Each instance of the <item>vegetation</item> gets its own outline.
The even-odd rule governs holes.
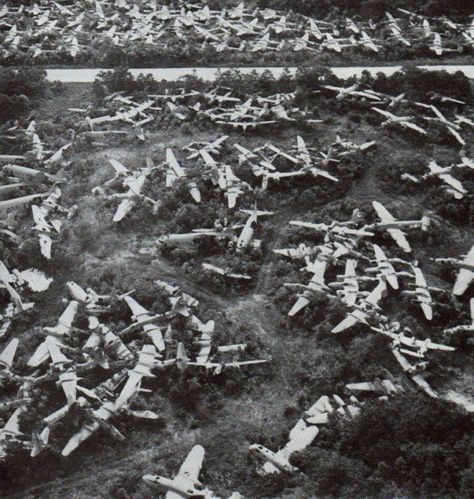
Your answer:
[[[374,197],[390,204],[401,218],[418,217],[430,210],[434,221],[428,232],[410,235],[410,241],[431,279],[452,283],[452,272],[435,268],[430,260],[436,247],[438,255],[459,254],[471,236],[474,213],[472,194],[456,203],[434,183],[425,189],[405,184],[400,177],[401,172],[420,173],[434,153],[443,166],[458,160],[451,137],[432,132],[426,140],[401,131],[382,128],[367,102],[337,101],[319,87],[321,83],[347,86],[354,82],[340,80],[324,67],[299,71],[293,81],[287,73],[277,80],[269,74],[245,76],[237,72],[222,73],[216,82],[243,98],[247,93],[265,96],[297,90],[289,105],[313,110],[323,123],[313,128],[301,121],[284,123],[271,130],[271,141],[289,151],[298,133],[315,149],[326,150],[338,134],[356,143],[374,139],[378,146],[364,153],[348,157],[335,167],[340,181],[337,187],[323,179],[283,182],[264,192],[245,164],[239,166],[233,142],[255,148],[268,141],[268,131],[229,132],[189,112],[185,126],[165,109],[146,127],[147,139],[143,145],[132,136],[103,139],[104,147],[80,135],[87,127],[70,112],[54,109],[45,97],[39,101],[37,128],[48,148],[73,131],[75,139],[65,163],[50,170],[64,176],[63,199],[66,206],[78,205],[77,215],[65,223],[51,263],[38,256],[36,237],[31,234],[29,211],[19,215],[23,243],[19,249],[2,242],[2,260],[11,268],[37,267],[58,276],[50,290],[33,298],[37,307],[13,321],[10,334],[20,337],[19,363],[23,367],[30,351],[42,338],[34,327],[52,325],[63,309],[64,283],[71,279],[100,293],[135,291],[135,298],[155,314],[167,310],[167,297],[152,283],[157,278],[181,285],[200,300],[199,318],[216,321],[215,345],[247,341],[249,358],[272,356],[272,363],[256,370],[228,371],[212,377],[197,371],[171,371],[143,382],[153,393],[142,395],[134,407],[156,411],[161,419],[155,423],[137,423],[125,414],[113,420],[127,440],[117,443],[103,430],[65,461],[54,453],[88,417],[78,406],[55,432],[50,447],[34,462],[19,448],[0,468],[2,495],[37,486],[31,493],[41,497],[62,497],[77,494],[142,499],[150,495],[139,482],[143,473],[175,474],[191,444],[202,443],[207,452],[201,481],[225,498],[235,489],[247,497],[472,497],[473,477],[472,417],[445,401],[435,401],[413,392],[386,400],[368,400],[354,421],[333,417],[312,446],[292,460],[305,474],[297,476],[259,477],[247,452],[248,445],[257,442],[275,450],[286,443],[288,431],[315,400],[323,394],[344,394],[344,383],[386,376],[385,368],[396,373],[396,366],[384,337],[368,333],[363,325],[338,338],[328,332],[345,314],[345,307],[320,295],[292,321],[285,316],[296,296],[282,283],[302,281],[301,265],[273,255],[273,248],[320,243],[323,237],[308,230],[288,228],[290,218],[317,221],[347,220],[355,208],[361,208],[369,223],[374,217],[369,204]],[[260,221],[255,235],[264,241],[262,248],[237,255],[228,241],[206,241],[186,247],[166,247],[156,252],[156,239],[163,234],[212,226],[216,219],[238,224],[244,219],[225,208],[225,199],[199,176],[199,167],[180,157],[185,167],[197,177],[204,201],[196,206],[183,184],[166,191],[162,167],[147,179],[145,194],[161,202],[156,213],[142,200],[122,224],[111,223],[118,201],[92,195],[91,188],[101,185],[113,175],[105,160],[116,157],[132,170],[142,167],[147,156],[160,166],[167,146],[179,151],[192,140],[211,140],[228,132],[221,156],[256,190],[256,196],[242,195],[238,207],[251,207],[255,197],[260,208],[274,210],[276,216]],[[93,115],[105,114],[114,107],[106,97],[117,91],[144,101],[148,93],[176,92],[179,88],[209,90],[211,85],[191,77],[169,85],[146,76],[135,78],[124,68],[101,74],[95,84],[71,100],[66,91],[55,106],[94,108]],[[404,74],[363,76],[360,87],[425,102],[429,91],[449,95],[473,104],[472,88],[462,73],[426,72],[407,67]],[[441,341],[443,327],[455,319],[468,322],[468,313],[459,314],[443,297],[429,331],[417,308],[390,294],[385,303],[395,318],[409,325],[419,337]],[[453,377],[462,378],[474,359],[473,342],[462,338],[456,343],[458,356],[438,354],[430,360],[435,388],[448,387]],[[22,429],[29,432],[36,421],[64,403],[62,392],[49,380],[48,395],[34,400],[34,410],[22,417]],[[252,282],[237,287],[221,276],[201,271],[206,261],[254,276]],[[109,313],[101,319],[118,331],[130,323],[130,314],[124,304],[115,300]],[[177,341],[192,341],[184,319],[173,319],[168,358],[172,357]],[[21,91],[33,101],[43,95],[44,80],[23,77]],[[90,389],[108,375],[99,369],[86,378]],[[13,72],[4,69],[4,87],[14,96]],[[473,175],[467,170],[461,179],[472,193]],[[75,326],[87,330],[86,314],[81,314]],[[375,240],[385,248],[392,242],[379,233]],[[24,153],[28,142],[24,141],[8,151]],[[77,347],[85,337],[77,333]],[[362,241],[357,250],[368,252]],[[340,269],[330,271],[333,279]],[[289,167],[282,159],[281,170]],[[187,354],[197,353],[193,345]]]
[[[46,80],[46,72],[41,69],[23,67],[17,70],[6,68],[0,68],[0,124],[8,120],[19,118],[32,110],[36,99],[45,95],[48,88],[48,84]]]

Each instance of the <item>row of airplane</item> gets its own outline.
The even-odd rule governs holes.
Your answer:
[[[474,26],[468,23],[464,25],[455,23],[446,18],[431,20],[398,8],[403,18],[397,18],[387,12],[384,21],[375,23],[370,19],[363,21],[355,21],[346,17],[334,22],[323,21],[298,14],[268,9],[249,9],[242,3],[232,9],[212,10],[205,4],[184,4],[179,10],[171,6],[146,3],[140,5],[122,0],[118,4],[107,1],[96,1],[81,5],[64,5],[53,1],[16,7],[5,5],[0,9],[0,25],[2,32],[0,47],[4,60],[21,55],[34,59],[45,60],[56,54],[67,54],[74,59],[86,53],[90,47],[105,41],[119,47],[128,47],[132,44],[142,44],[149,47],[171,48],[176,41],[191,41],[203,50],[210,46],[218,52],[233,51],[265,52],[288,50],[296,52],[304,51],[327,50],[339,53],[348,48],[359,48],[364,51],[377,53],[395,44],[410,47],[414,44],[425,46],[437,57],[450,52],[459,52],[474,45]]]
[[[139,102],[121,92],[112,94],[104,100],[105,107],[96,109],[69,108],[71,112],[80,114],[89,130],[83,130],[80,134],[92,139],[108,135],[129,135],[141,141],[147,140],[146,126],[152,126],[157,115],[170,115],[178,121],[195,120],[209,121],[228,130],[246,131],[256,129],[266,129],[288,123],[315,125],[322,123],[314,109],[302,108],[294,105],[295,92],[281,93],[267,96],[239,95],[224,87],[214,87],[209,90],[201,91],[181,89],[174,93],[149,94],[144,102]],[[334,98],[338,101],[347,100],[360,103],[382,117],[382,125],[416,132],[420,137],[437,141],[439,134],[454,142],[461,150],[466,148],[466,134],[474,129],[474,122],[470,116],[460,112],[467,104],[462,100],[434,92],[427,92],[424,102],[410,100],[405,93],[394,95],[379,92],[356,83],[347,87],[321,84],[315,92],[325,98]],[[93,141],[93,144],[101,145],[101,142]],[[110,129],[115,123],[118,128]],[[208,156],[202,159],[209,160]]]
[[[443,112],[433,103],[438,103],[442,105],[460,107],[465,106],[466,102],[429,91],[426,96],[426,102],[412,101],[403,93],[397,96],[393,96],[372,90],[368,88],[362,89],[357,83],[347,87],[341,87],[329,85],[322,85],[321,88],[335,93],[336,100],[350,99],[370,103],[370,109],[383,117],[382,126],[400,127],[409,131],[413,131],[422,136],[429,137],[430,131],[426,125],[432,125],[443,131],[454,139],[460,148],[466,147],[466,140],[462,135],[463,127],[472,131],[474,123],[469,117],[461,115],[455,110],[449,119],[445,114],[449,109]],[[401,108],[405,111],[411,110],[411,114],[400,115],[393,112],[397,108]],[[419,124],[414,122],[418,120]]]
[[[0,354],[0,376],[19,386],[16,398],[4,400],[0,403],[1,412],[14,411],[0,432],[0,450],[3,457],[8,455],[10,443],[14,442],[30,449],[32,458],[37,456],[41,450],[49,446],[48,441],[58,422],[70,416],[71,407],[79,408],[87,421],[65,444],[60,454],[67,457],[100,428],[104,428],[121,441],[124,437],[111,422],[120,414],[155,421],[159,416],[151,411],[134,409],[133,404],[138,395],[152,391],[142,386],[148,378],[156,378],[154,372],[165,371],[173,366],[182,371],[190,369],[216,376],[226,371],[268,363],[270,359],[241,359],[248,347],[246,343],[218,345],[213,341],[215,324],[213,320],[204,323],[194,314],[200,301],[165,281],[156,280],[155,285],[167,298],[169,308],[166,312],[157,314],[146,309],[132,296],[134,291],[119,295],[114,293],[102,295],[71,281],[65,284],[69,296],[66,307],[54,325],[41,327],[40,333],[44,338],[26,361],[26,370],[15,362],[15,354],[20,343],[18,338],[11,339]],[[29,440],[21,433],[19,420],[22,414],[31,410],[35,394],[45,390],[50,381],[64,392],[65,404],[58,408],[51,407],[52,412],[39,423],[44,426]],[[9,286],[19,280],[32,281],[36,290],[45,290],[50,282],[39,272],[30,271],[9,273],[6,266],[0,267],[2,283]],[[113,303],[118,301],[124,303],[131,311],[132,323],[119,331],[114,331],[105,323]],[[196,359],[189,358],[185,343],[173,340],[172,318],[179,316],[186,320],[190,346],[197,349]],[[88,388],[88,374],[98,367],[104,372],[105,379],[94,388]],[[87,317],[88,328],[84,330],[75,326],[80,316]],[[176,345],[176,352],[171,355],[169,346]]]

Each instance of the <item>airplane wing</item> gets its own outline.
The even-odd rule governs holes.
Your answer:
[[[184,170],[182,168],[178,162],[171,148],[167,148],[166,151],[166,161],[177,177],[181,177],[185,176]]]
[[[288,313],[288,317],[292,317],[305,307],[310,303],[309,299],[303,296],[300,296],[291,309]]]
[[[382,221],[384,223],[390,223],[395,221],[395,219],[381,203],[377,201],[373,201],[372,204],[374,209],[379,217]]]
[[[391,119],[395,116],[393,114],[389,112],[382,109],[375,107],[370,108],[375,111],[389,119]]]
[[[109,159],[109,162],[117,174],[123,174],[128,173],[129,170],[125,167],[122,163],[115,159]]]
[[[388,231],[388,232],[399,246],[407,253],[411,252],[411,248],[402,230],[398,229],[392,229],[394,228],[386,230]]]
[[[466,143],[459,133],[450,126],[447,126],[447,130],[450,134],[454,136],[460,145],[465,146],[466,144]]]
[[[388,262],[387,258],[380,246],[376,244],[372,245],[376,259],[382,273],[385,277],[392,288],[397,290],[399,287],[397,276],[395,274],[395,270],[392,265]]]
[[[389,233],[398,245],[406,252],[411,252],[411,248],[403,232],[399,229],[388,229]],[[391,223],[396,221],[395,219],[382,204],[376,201],[373,201],[372,204],[375,210],[383,223]]]
[[[113,218],[113,222],[118,222],[124,219],[125,217],[131,210],[134,206],[135,205],[135,201],[131,199],[123,199],[119,205],[115,213]]]
[[[30,367],[37,367],[47,360],[50,356],[48,348],[46,344],[46,342],[42,342],[37,348],[29,360],[28,359],[27,365]]]
[[[14,411],[6,423],[2,430],[2,432],[7,432],[15,434],[18,434],[20,430],[19,429],[19,419],[24,409],[20,406]]]
[[[331,330],[331,334],[332,333],[336,334],[350,328],[357,323],[365,318],[365,314],[360,310],[357,309],[350,313],[350,314]]]
[[[235,207],[237,202],[237,200],[241,192],[239,189],[229,189],[228,191],[227,189],[227,194],[228,208],[231,209]]]
[[[456,198],[457,197],[462,198],[463,194],[467,193],[462,184],[460,181],[449,174],[443,174],[445,175],[440,175],[440,178],[448,185],[452,187],[455,191]]]
[[[82,427],[77,433],[73,435],[64,448],[61,453],[63,456],[67,456],[71,454],[78,446],[90,437],[93,433],[99,429],[100,425],[99,421],[93,421],[85,424]],[[101,419],[105,421],[110,418],[112,413],[113,403],[106,403],[98,409],[92,412],[97,419]]]
[[[320,260],[316,260],[309,266],[314,273],[309,283],[309,287],[315,289],[320,289],[321,286],[325,286],[324,278],[324,274],[326,269],[326,262]]]
[[[141,382],[143,375],[135,371],[129,371],[129,376],[120,394],[115,403],[115,408],[119,409],[120,408],[127,403],[130,398],[135,394]]]
[[[373,289],[365,299],[365,303],[366,302],[372,305],[376,306],[381,299],[383,298],[383,294],[384,294],[387,288],[386,289],[386,284],[384,281],[380,280],[376,287]]]
[[[77,388],[77,374],[73,371],[67,371],[59,374],[59,380],[62,387],[66,397],[68,404],[69,405],[73,404],[76,400]]]
[[[55,338],[51,336],[47,336],[45,342],[53,363],[53,364],[57,364],[62,365],[70,363],[70,359],[67,358],[61,351]]]
[[[455,295],[460,296],[466,291],[471,283],[474,279],[474,272],[471,270],[466,268],[462,268],[459,272],[454,285],[453,292]],[[471,266],[474,266],[474,245],[467,255],[463,262],[464,263]]]
[[[319,431],[318,426],[312,425],[301,429],[294,437],[289,440],[289,441],[282,450],[287,456],[295,452],[301,451],[308,447],[318,435]]]
[[[223,275],[225,275],[225,273],[224,269],[221,268],[207,263],[202,263],[202,267],[206,269],[217,273]]]
[[[413,129],[414,130],[424,135],[427,135],[427,131],[415,124],[409,121],[405,121],[401,122],[402,126]]]
[[[359,382],[357,383],[349,383],[344,386],[349,390],[354,391],[367,391],[378,392],[379,390],[375,383],[371,382]]]
[[[27,269],[19,273],[22,279],[27,283],[29,288],[34,292],[41,292],[47,290],[54,278],[47,278],[44,273],[35,269]]]
[[[142,319],[145,316],[149,315],[149,311],[139,304],[133,297],[129,296],[125,296],[123,299],[127,304],[132,312],[133,316],[136,318],[140,317],[140,315]]]
[[[0,355],[0,365],[2,365],[9,369],[11,369],[16,351],[18,346],[19,342],[18,338],[13,338],[5,348]]]
[[[195,445],[191,450],[185,460],[182,464],[178,472],[177,479],[184,478],[193,482],[198,482],[199,474],[201,470],[205,452],[204,448],[200,445]]]

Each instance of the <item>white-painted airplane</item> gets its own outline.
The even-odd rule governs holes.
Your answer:
[[[249,447],[249,451],[258,458],[264,461],[263,472],[265,474],[285,472],[293,474],[299,470],[290,463],[289,459],[293,453],[302,451],[312,443],[320,431],[317,426],[298,422],[296,426],[290,431],[289,440],[283,448],[276,452],[274,452],[259,444],[254,444]]]
[[[252,277],[246,274],[232,272],[232,270],[228,268],[223,268],[213,265],[206,263],[202,263],[202,267],[206,270],[232,279],[243,280],[250,280]]]
[[[372,244],[372,249],[374,250],[376,266],[372,267],[368,267],[365,271],[369,273],[375,273],[383,276],[394,290],[398,290],[399,286],[397,277],[397,273],[389,259],[388,259],[380,246],[376,244]]]
[[[166,492],[166,499],[179,499],[195,497],[210,499],[217,497],[211,491],[203,486],[199,480],[199,474],[201,470],[205,452],[204,448],[200,445],[196,445],[191,450],[182,464],[177,474],[173,480],[162,476],[148,474],[143,476],[143,481],[152,489]]]
[[[133,313],[132,318],[135,322],[133,323],[133,330],[140,329],[150,338],[154,346],[161,352],[165,350],[165,345],[160,326],[153,322],[158,322],[159,317],[151,313],[141,305],[131,296],[123,296],[123,299]],[[129,325],[126,331],[122,331],[122,335],[132,330],[132,329]]]
[[[397,124],[405,128],[411,129],[423,135],[427,135],[428,132],[411,121],[415,118],[411,116],[398,116],[388,111],[381,109],[377,107],[372,107],[371,109],[377,112],[386,118],[386,121],[382,122],[382,126],[386,126],[390,124]]]
[[[170,172],[167,176],[167,187],[171,187],[176,179],[182,179],[186,177],[186,173],[177,160],[171,148],[166,148],[166,162],[170,168]],[[196,203],[201,203],[201,194],[195,182],[191,181],[188,184],[188,189],[190,194]]]
[[[380,280],[376,286],[367,296],[354,305],[354,309],[338,324],[331,330],[332,333],[337,334],[351,327],[359,322],[367,323],[367,319],[374,317],[378,319],[384,317],[377,311],[379,303],[385,294],[387,289],[386,284],[384,280]]]
[[[373,207],[381,221],[366,226],[362,229],[379,229],[386,230],[400,247],[406,252],[411,252],[411,248],[405,236],[405,235],[399,227],[421,227],[422,230],[427,230],[430,222],[429,217],[423,216],[421,220],[412,220],[402,221],[396,220],[380,202],[374,201],[372,203]]]
[[[305,290],[299,297],[288,313],[289,318],[295,315],[310,303],[311,299],[315,292],[322,292],[327,293],[331,289],[325,284],[324,275],[326,268],[326,262],[317,259],[306,268],[313,273],[313,276],[307,285],[291,283],[285,283],[285,287],[294,288],[304,288]]]
[[[455,282],[453,290],[453,294],[457,296],[463,295],[474,279],[474,245],[462,259],[454,258],[436,258],[435,261],[439,263],[449,263],[460,269]]]

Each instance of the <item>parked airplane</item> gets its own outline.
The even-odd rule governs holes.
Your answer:
[[[454,295],[459,296],[463,295],[474,279],[474,245],[470,250],[462,259],[454,258],[435,258],[435,262],[442,263],[448,263],[460,269],[454,285],[453,292]]]
[[[178,499],[196,497],[211,499],[216,497],[209,489],[205,488],[199,481],[199,474],[201,470],[205,452],[204,448],[200,445],[196,445],[191,450],[182,464],[177,474],[173,480],[162,476],[148,474],[143,476],[143,480],[151,489],[162,491],[166,491],[166,499]]]
[[[399,221],[394,218],[382,204],[374,200],[372,204],[381,221],[373,224],[367,225],[362,229],[369,229],[367,230],[378,229],[386,230],[388,232],[399,246],[406,252],[411,252],[411,248],[404,234],[399,227],[421,227],[422,230],[427,230],[430,222],[429,218],[425,216],[420,220],[415,220]]]

